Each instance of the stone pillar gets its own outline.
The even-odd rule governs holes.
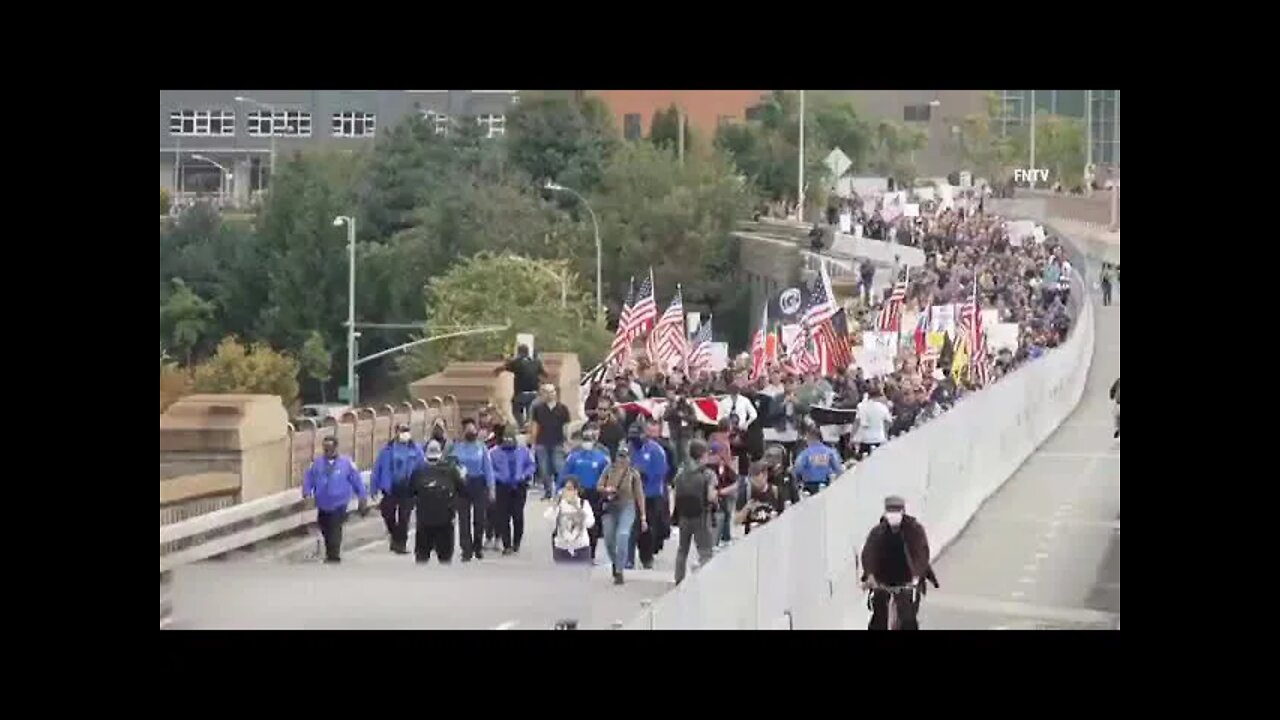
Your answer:
[[[278,396],[262,395],[187,395],[160,416],[160,476],[162,525],[168,509],[180,509],[169,514],[170,522],[184,519],[180,508],[193,508],[193,514],[282,492],[289,487],[289,438],[287,430],[288,416]]]
[[[251,167],[249,158],[245,157],[234,162],[233,166],[232,203],[234,207],[243,208],[249,206],[249,196],[251,181]]]

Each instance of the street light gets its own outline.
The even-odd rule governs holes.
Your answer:
[[[604,325],[602,294],[602,248],[597,217],[586,199],[576,191],[548,180],[545,185],[546,190],[566,192],[578,198],[587,209],[592,219],[594,231],[596,248],[596,282],[597,286],[596,301],[596,319],[598,325]]]
[[[273,182],[274,179],[274,173],[276,161],[276,135],[274,123],[274,117],[277,111],[275,106],[244,96],[235,96],[234,101],[241,103],[246,103],[254,105],[267,110],[272,113],[270,127],[270,177]]]
[[[349,404],[353,407],[357,405],[357,394],[355,378],[355,340],[356,334],[354,317],[355,313],[355,219],[350,216],[337,216],[332,223],[336,227],[340,227],[345,223],[347,228],[349,251],[349,272],[347,338],[347,375],[348,397]]]
[[[219,196],[219,202],[221,205],[224,201],[224,194],[223,190],[227,181],[231,176],[229,170],[224,166],[211,159],[206,156],[199,154],[193,154],[192,158],[210,163],[219,169],[224,178],[220,179]]]

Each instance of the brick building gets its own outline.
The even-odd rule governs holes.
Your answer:
[[[586,90],[585,94],[598,98],[607,104],[613,113],[618,127],[624,138],[635,139],[648,136],[654,112],[667,109],[674,104],[685,111],[688,124],[704,138],[710,139],[721,123],[744,121],[747,108],[759,103],[766,90]]]

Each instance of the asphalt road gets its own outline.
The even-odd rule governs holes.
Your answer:
[[[1112,306],[1104,308],[1096,295],[1094,308],[1096,328],[1094,356],[1083,398],[1074,412],[982,508],[959,538],[945,550],[934,566],[943,588],[930,591],[921,607],[921,626],[926,629],[1118,629],[1120,617],[1120,441],[1112,438],[1113,425],[1108,390],[1120,373],[1120,313],[1118,290]]]
[[[341,565],[324,565],[313,559],[302,562],[209,562],[178,569],[173,584],[174,614],[168,629],[550,629],[559,618],[577,617],[582,629],[605,629],[616,621],[629,621],[641,608],[642,601],[659,597],[673,586],[675,544],[670,540],[651,570],[638,569],[626,573],[627,583],[613,586],[608,564],[572,572],[552,564],[550,545],[551,523],[541,516],[547,505],[532,492],[526,507],[525,534],[520,554],[504,557],[498,552],[485,552],[485,559],[460,564],[456,552],[453,565],[416,565],[412,557],[391,554],[385,537],[345,551]],[[606,555],[601,541],[598,554],[602,563]]]

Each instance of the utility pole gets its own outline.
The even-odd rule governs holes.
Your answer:
[[[1035,167],[1036,147],[1035,143],[1036,137],[1036,117],[1035,94],[1035,90],[1030,90],[1030,161],[1029,168],[1033,171],[1031,175],[1030,184],[1031,188],[1035,189],[1036,179]]]
[[[804,183],[805,131],[805,91],[800,89],[799,134],[798,142],[799,146],[798,176],[797,221],[804,222],[804,207],[805,187]]]

